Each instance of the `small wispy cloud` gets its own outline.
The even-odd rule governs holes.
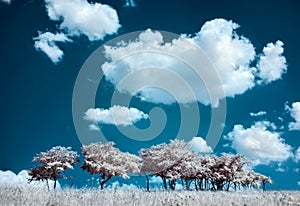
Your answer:
[[[256,113],[250,112],[250,114],[249,115],[253,117],[262,116],[267,114],[268,113],[264,111],[260,111]]]
[[[291,116],[294,120],[293,122],[290,122],[288,126],[290,131],[295,130],[300,130],[300,102],[294,102],[291,107],[289,107],[287,102],[285,105],[285,110],[289,112]]]
[[[136,7],[136,2],[133,0],[126,0],[124,6],[125,7]]]
[[[56,44],[56,42],[72,42],[72,40],[67,37],[64,33],[60,33],[54,34],[50,32],[44,32],[46,33],[39,32],[39,36],[32,39],[35,41],[34,46],[37,51],[42,51],[50,58],[53,63],[58,63],[63,57],[64,53]]]

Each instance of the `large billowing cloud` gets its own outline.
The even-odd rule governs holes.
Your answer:
[[[96,108],[89,108],[85,114],[84,119],[85,119],[94,123],[90,126],[90,130],[97,130],[97,126],[95,125],[96,123],[107,124],[119,125],[126,126],[132,125],[134,123],[143,119],[148,119],[148,115],[143,113],[143,112],[135,108],[129,108],[121,106],[118,106],[114,105],[114,106],[108,109]]]
[[[40,50],[44,52],[51,60],[54,63],[58,63],[63,57],[64,53],[56,44],[56,42],[72,42],[72,40],[67,37],[64,33],[60,33],[54,34],[50,32],[47,32],[43,33],[39,32],[39,36],[34,38],[35,43],[34,44],[34,48],[35,46],[36,50]]]
[[[258,65],[259,72],[258,76],[262,79],[263,82],[269,83],[276,80],[280,79],[283,73],[287,72],[287,67],[286,60],[284,56],[282,56],[284,50],[283,47],[283,42],[279,41],[278,40],[275,44],[273,43],[268,43],[266,47],[263,48],[263,53],[260,57],[260,59]]]
[[[290,112],[290,114],[295,121],[294,122],[290,122],[289,125],[289,130],[300,130],[300,102],[294,102],[292,105],[292,107],[290,107],[286,105],[286,108],[285,109]]]
[[[254,161],[254,164],[268,164],[271,162],[282,162],[293,156],[291,151],[292,147],[285,143],[284,144],[284,140],[280,137],[280,134],[271,130],[275,129],[273,124],[269,122],[257,122],[249,128],[245,128],[241,125],[235,125],[233,131],[227,135],[228,139],[232,141],[232,146],[237,152],[246,156]]]
[[[188,103],[195,99],[204,104],[211,104],[216,107],[220,99],[237,95],[242,94],[256,85],[262,82],[269,83],[280,78],[286,69],[285,59],[282,55],[283,50],[283,46],[282,42],[278,41],[274,44],[270,43],[265,47],[262,55],[256,54],[254,47],[248,38],[238,35],[236,31],[240,26],[236,23],[222,19],[215,19],[205,23],[197,34],[193,38],[188,35],[183,35],[179,38],[174,40],[170,43],[165,42],[161,33],[152,31],[149,29],[139,35],[138,39],[129,43],[123,42],[115,47],[105,46],[105,55],[109,60],[101,66],[106,77],[117,86],[121,79],[130,73],[131,77],[130,84],[117,87],[121,92],[127,92],[133,95],[139,96],[144,100],[156,103],[172,104],[176,101],[180,103]],[[210,61],[202,61],[200,67],[202,73],[209,76],[213,74],[215,70],[220,81],[220,85],[210,80],[211,76],[207,79],[203,79],[184,62],[178,57],[190,55],[192,59],[195,46],[200,47],[204,53],[208,56]],[[148,82],[157,87],[145,87],[136,91],[141,82]],[[184,87],[184,82],[188,85],[194,96],[190,95]],[[160,70],[145,70],[145,68],[160,68],[165,71],[169,72],[168,75]],[[162,85],[167,88],[167,92],[163,89],[157,85]],[[180,77],[183,83],[179,81],[179,78],[171,77],[175,75]],[[177,91],[174,97],[171,96],[173,91]],[[213,64],[215,68],[212,68],[209,63]],[[224,92],[218,92],[221,88]],[[258,68],[252,66],[257,64]],[[199,55],[199,59],[203,58]],[[210,99],[213,97],[217,99]]]
[[[29,187],[42,188],[47,189],[47,187],[46,182],[39,181],[35,181],[29,182],[28,180],[29,176],[27,171],[25,170],[20,171],[17,175],[13,172],[8,170],[9,171],[1,171],[0,169],[0,187],[3,186],[22,186]],[[52,189],[53,189],[54,183],[54,181],[50,180],[49,181],[49,188]],[[60,188],[60,185],[58,181],[57,184],[56,188]]]
[[[207,145],[207,143],[203,138],[199,137],[193,137],[191,141],[189,143],[191,147],[191,150],[195,152],[196,153],[210,153],[212,152],[212,148],[211,147]]]
[[[47,12],[50,20],[55,21],[58,25],[58,29],[60,33],[55,35],[65,36],[64,42],[68,41],[70,37],[78,36],[82,35],[87,37],[91,41],[99,40],[103,39],[107,35],[111,35],[117,32],[120,27],[118,16],[116,10],[109,6],[104,4],[98,3],[90,3],[86,0],[45,0]],[[50,31],[43,34],[39,33],[38,37],[34,38],[35,42],[35,48],[42,51],[55,63],[56,63],[62,60],[63,53],[59,47],[54,42],[60,40],[50,39],[55,37],[49,37]],[[44,37],[46,33],[48,39],[40,40],[42,34]]]

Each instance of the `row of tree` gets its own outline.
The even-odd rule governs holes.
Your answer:
[[[223,156],[197,154],[189,149],[191,145],[181,140],[175,140],[167,144],[163,143],[146,149],[141,149],[138,156],[126,152],[122,152],[118,149],[114,147],[114,143],[110,142],[105,144],[101,143],[94,143],[82,146],[82,154],[85,158],[81,168],[91,174],[100,176],[99,180],[100,188],[103,189],[105,184],[115,176],[126,178],[133,174],[145,175],[147,182],[147,189],[149,192],[149,178],[152,176],[157,176],[161,178],[163,183],[164,188],[174,190],[177,183],[180,182],[184,188],[188,190],[192,188],[199,190],[225,190],[242,188],[258,188],[261,182],[264,191],[266,183],[271,183],[271,179],[261,174],[254,172],[250,167],[250,162],[240,155],[221,154]],[[56,186],[56,181],[60,178],[64,178],[64,173],[67,169],[71,169],[79,160],[79,155],[68,147],[57,146],[46,152],[43,152],[34,157],[33,161],[40,164],[29,170],[30,181],[36,180],[41,181],[46,181],[48,186],[48,180],[54,180],[54,189]]]

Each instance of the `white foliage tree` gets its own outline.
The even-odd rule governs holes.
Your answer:
[[[80,167],[85,170],[91,174],[99,174],[101,178],[99,180],[100,187],[103,189],[106,182],[107,182],[115,176],[119,176],[123,178],[129,178],[129,173],[138,173],[140,170],[141,159],[134,155],[127,152],[125,153],[114,147],[114,143],[110,142],[105,144],[101,143],[93,143],[89,145],[83,145],[82,149],[82,153],[85,157],[84,164]]]
[[[141,149],[139,153],[143,161],[143,164],[141,170],[141,174],[145,174],[147,179],[147,189],[149,189],[149,182],[148,175],[153,175],[158,176],[162,178],[165,190],[167,187],[167,178],[169,181],[169,185],[171,189],[175,189],[176,180],[181,178],[180,170],[181,171],[180,166],[185,160],[192,157],[193,153],[189,149],[189,148],[185,142],[180,140],[171,140],[170,144],[165,144],[165,143],[157,145],[147,149]]]
[[[29,181],[37,180],[38,181],[45,181],[47,182],[48,190],[49,188],[48,181],[49,179],[54,180],[54,189],[56,188],[56,184],[58,179],[64,177],[64,176],[63,172],[67,170],[68,169],[72,169],[76,162],[79,162],[79,160],[77,152],[73,151],[71,151],[71,147],[67,147],[57,146],[50,149],[50,150],[46,152],[42,152],[35,157],[34,156],[33,162],[41,163],[40,164],[40,165],[33,168],[28,171],[28,173],[30,176]]]
[[[249,167],[250,162],[246,160],[243,156],[238,154],[234,155],[224,153],[219,157],[215,155],[197,155],[190,150],[189,146],[185,141],[175,140],[167,144],[160,144],[147,149],[141,149],[139,153],[143,161],[141,172],[142,175],[146,175],[147,181],[147,190],[149,190],[149,176],[153,175],[161,177],[163,182],[164,188],[167,189],[167,180],[169,180],[169,185],[171,189],[175,189],[176,181],[181,179],[183,185],[187,190],[190,189],[190,184],[194,182],[196,190],[224,190],[228,191],[231,187],[235,189],[239,186],[246,187],[259,187],[261,181],[263,186],[264,191],[266,183],[272,183],[270,178],[255,172],[251,169]]]

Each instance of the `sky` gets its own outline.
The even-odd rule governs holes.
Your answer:
[[[208,1],[106,0],[95,1],[77,0],[18,0],[0,0],[1,51],[0,87],[2,96],[0,104],[1,118],[1,129],[0,170],[10,170],[16,173],[32,166],[33,155],[57,145],[70,146],[80,153],[82,144],[98,141],[114,141],[119,149],[137,154],[137,150],[177,138],[189,141],[194,137],[202,152],[212,149],[214,153],[240,153],[253,160],[254,170],[269,176],[273,179],[272,189],[300,189],[300,103],[299,88],[300,65],[297,55],[300,47],[298,19],[300,15],[298,11],[299,4],[296,0],[278,1],[236,1]],[[84,174],[78,169],[75,176],[79,185],[83,184]]]

